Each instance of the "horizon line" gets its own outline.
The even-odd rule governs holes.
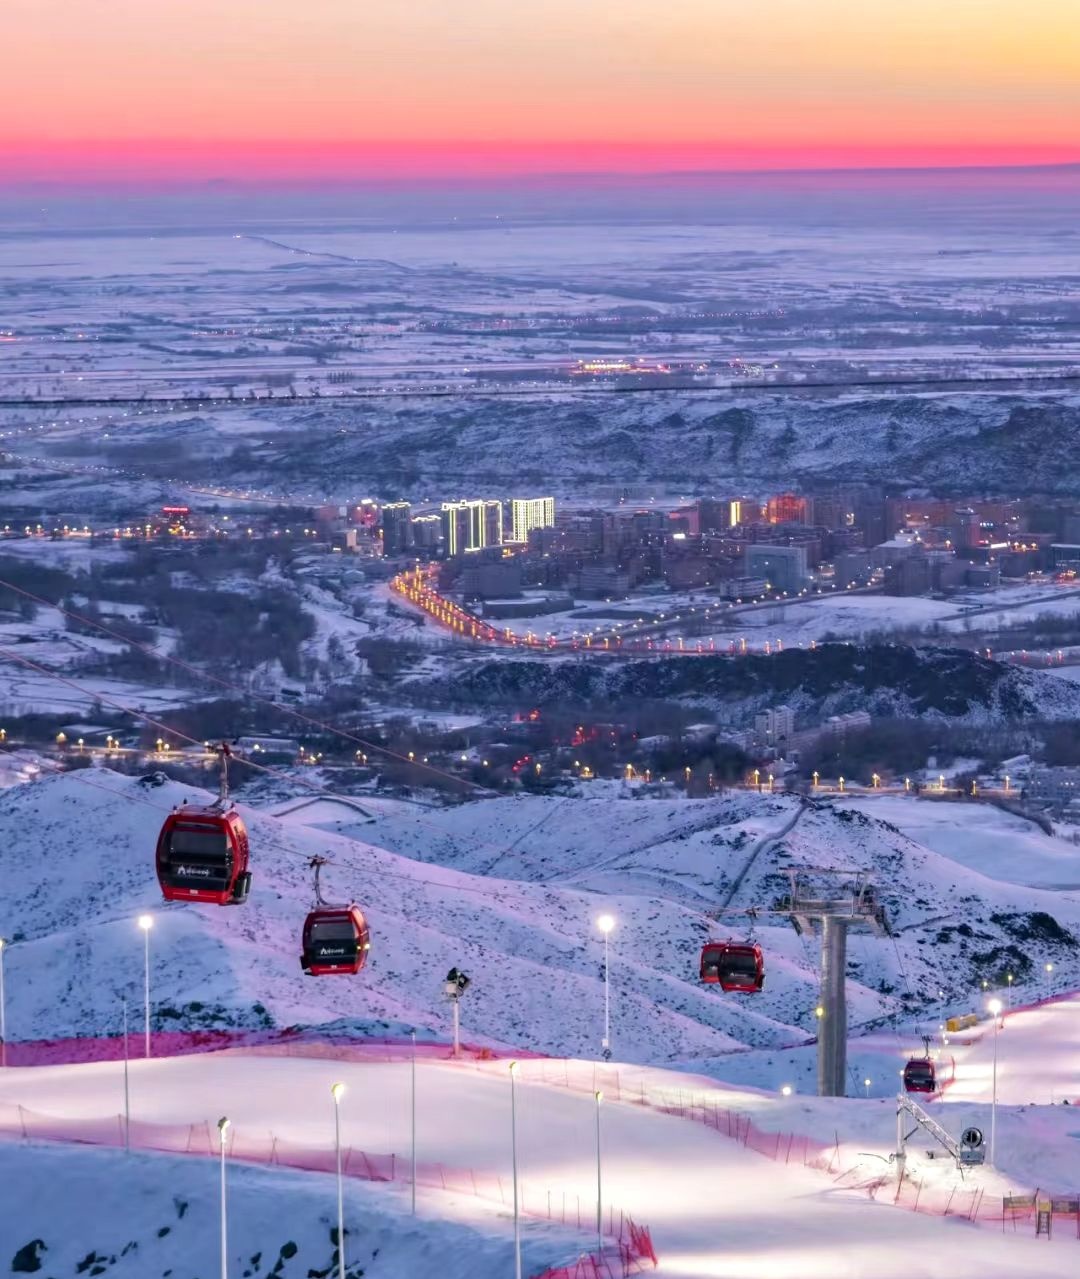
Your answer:
[[[1074,160],[993,163],[985,162],[935,164],[931,163],[846,165],[840,164],[761,167],[642,169],[579,169],[524,170],[502,174],[484,173],[402,173],[365,176],[335,173],[290,174],[286,172],[249,177],[189,174],[172,177],[153,175],[143,178],[130,174],[5,177],[0,169],[0,189],[129,186],[239,188],[285,185],[365,186],[408,185],[429,183],[473,185],[562,180],[691,179],[724,177],[873,176],[1043,172],[1052,173],[1080,172],[1080,157]]]

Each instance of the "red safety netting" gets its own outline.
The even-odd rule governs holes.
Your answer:
[[[125,1125],[124,1116],[62,1117],[49,1115],[18,1105],[0,1105],[0,1137],[92,1145],[116,1149],[129,1148],[178,1155],[215,1157],[219,1154],[218,1131],[207,1121],[185,1124],[157,1124],[135,1119]],[[337,1149],[292,1142],[269,1132],[251,1132],[232,1125],[226,1135],[226,1156],[233,1161],[324,1173],[336,1172]],[[606,1279],[634,1275],[647,1260],[657,1264],[649,1232],[612,1204],[604,1204],[601,1231],[610,1241],[601,1254],[591,1254],[574,1264],[594,1264],[596,1274]],[[415,1176],[416,1186],[474,1197],[505,1208],[513,1204],[513,1183],[493,1173],[417,1160]],[[596,1222],[596,1200],[582,1200],[578,1193],[543,1188],[518,1180],[518,1207],[523,1216],[557,1222],[573,1229],[593,1229]],[[357,1180],[408,1185],[413,1182],[412,1158],[345,1147],[342,1151],[342,1174]]]
[[[218,1051],[235,1051],[250,1054],[319,1057],[347,1061],[393,1061],[409,1059],[414,1049],[410,1038],[390,1038],[337,1039],[320,1032],[280,1030],[211,1030],[151,1032],[151,1057],[164,1058]],[[67,1065],[123,1060],[126,1052],[123,1035],[18,1042],[7,1043],[7,1064],[12,1067]],[[462,1045],[462,1053],[473,1060],[495,1060],[510,1056],[524,1060],[542,1056],[533,1052],[478,1045]],[[451,1055],[451,1046],[444,1042],[418,1040],[414,1050],[421,1059],[448,1059]],[[132,1058],[144,1056],[144,1039],[141,1032],[130,1032],[127,1051]]]

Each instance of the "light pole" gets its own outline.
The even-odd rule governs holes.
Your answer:
[[[609,1059],[611,1055],[610,1016],[610,959],[609,939],[616,922],[614,917],[609,914],[603,914],[596,920],[597,926],[604,938],[604,1031],[602,1041],[602,1051],[605,1059]]]
[[[871,1079],[868,1077],[864,1078],[863,1082],[865,1090],[865,1094],[868,1100],[870,1093]]]
[[[6,1068],[7,1062],[6,1008],[5,1003],[4,968],[4,950],[7,944],[4,938],[0,936],[0,1067]]]
[[[147,913],[138,917],[138,925],[144,935],[144,1027],[145,1049],[144,1056],[149,1059],[151,1055],[150,1010],[150,975],[149,944],[150,932],[153,926],[153,917]]]
[[[415,1216],[416,1208],[417,1150],[416,1133],[416,1033],[414,1029],[411,1033],[412,1044],[411,1065],[411,1211]]]
[[[337,1225],[338,1271],[339,1279],[345,1279],[344,1223],[343,1218],[343,1191],[340,1125],[340,1100],[345,1091],[345,1085],[339,1082],[332,1085],[331,1090],[334,1103],[335,1125],[335,1148],[337,1191]]]
[[[226,1139],[227,1131],[230,1126],[230,1120],[226,1117],[221,1117],[218,1122],[220,1154],[220,1273],[221,1279],[228,1279],[227,1226],[226,1172]]]
[[[1043,966],[1046,974],[1047,995],[1051,994],[1052,984],[1052,974],[1054,967],[1053,963],[1048,962]],[[2,955],[0,955],[0,1008],[2,1008]],[[2,941],[0,941],[0,946],[2,946]],[[1,1036],[3,1031],[0,1031]]]
[[[597,1215],[596,1221],[597,1239],[597,1257],[599,1263],[602,1258],[603,1245],[602,1234],[602,1181],[601,1144],[601,1104],[603,1096],[602,1091],[598,1090],[594,1093],[595,1101],[596,1142]]]
[[[509,1067],[511,1094],[512,1179],[513,1183],[513,1224],[515,1279],[522,1279],[519,1210],[519,1195],[517,1161],[516,1115],[516,1093],[515,1080],[518,1063],[511,1060]]]
[[[998,1040],[999,1020],[1003,1005],[1000,999],[994,998],[989,1001],[987,1006],[994,1019],[993,1063],[992,1072],[992,1101],[989,1161],[991,1167],[995,1166],[996,1137],[997,1074]]]
[[[124,1105],[125,1123],[124,1128],[125,1150],[130,1150],[130,1100],[129,1077],[129,1036],[128,1003],[127,996],[122,996],[123,1018],[124,1070]]]

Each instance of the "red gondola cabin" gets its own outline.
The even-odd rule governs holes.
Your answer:
[[[912,1058],[907,1063],[903,1072],[903,1081],[905,1090],[910,1093],[922,1093],[931,1094],[937,1091],[935,1066],[933,1061],[928,1058]]]
[[[156,853],[156,870],[162,893],[167,901],[186,901],[225,905],[241,904],[247,899],[251,884],[248,835],[242,819],[236,810],[223,811],[220,807],[185,806],[175,809],[167,818],[159,836]]]
[[[725,992],[758,993],[762,990],[764,982],[764,962],[761,946],[755,943],[710,942],[703,947],[700,959],[700,978],[702,982],[720,985]]]
[[[370,946],[368,925],[359,907],[352,905],[336,907],[317,907],[308,914],[303,929],[301,965],[307,975],[356,974],[365,966]]]

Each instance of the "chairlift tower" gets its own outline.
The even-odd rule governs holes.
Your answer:
[[[887,919],[867,873],[835,868],[788,868],[791,890],[788,914],[797,933],[821,933],[821,986],[818,1037],[818,1096],[844,1096],[846,1091],[846,1045],[847,1041],[846,974],[847,938],[851,930],[867,932],[877,937],[891,936]]]

